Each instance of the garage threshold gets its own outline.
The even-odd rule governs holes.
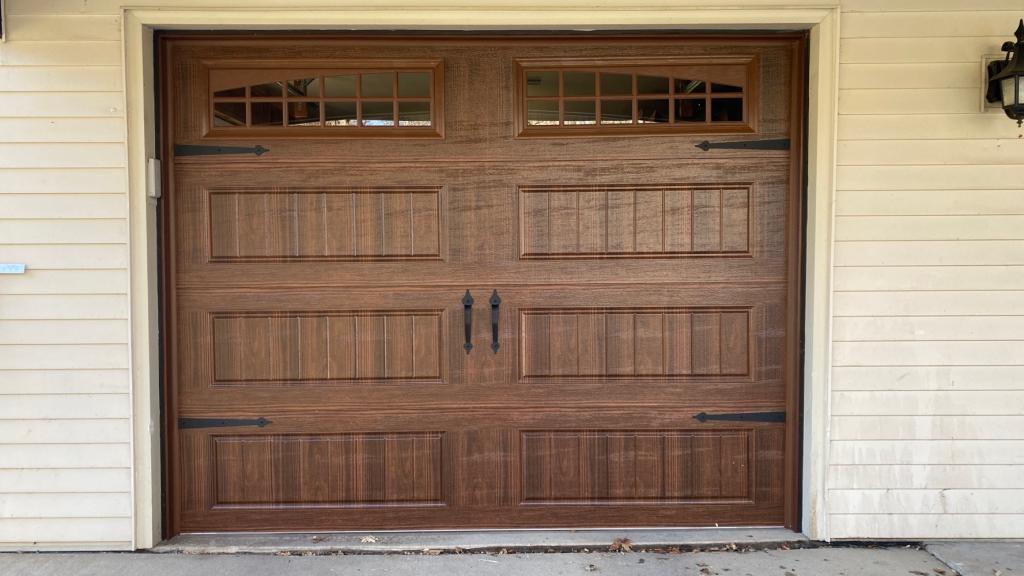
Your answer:
[[[455,552],[534,552],[588,550],[608,550],[616,541],[627,542],[632,550],[675,547],[685,550],[734,545],[740,548],[770,548],[805,545],[810,542],[804,535],[784,528],[724,528],[632,529],[485,530],[467,531],[450,530],[428,531],[386,531],[302,533],[203,533],[183,534],[161,543],[150,551],[159,553],[216,554],[276,554],[285,553],[308,554],[386,554],[424,552],[436,553]]]

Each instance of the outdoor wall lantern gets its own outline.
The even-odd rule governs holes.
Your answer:
[[[993,103],[1001,101],[1003,109],[1008,117],[1017,121],[1020,127],[1024,122],[1024,19],[1021,20],[1015,35],[1017,39],[1016,43],[1010,41],[1003,43],[1002,50],[1006,52],[1006,60],[993,62],[988,67],[989,83],[987,91],[987,100]]]

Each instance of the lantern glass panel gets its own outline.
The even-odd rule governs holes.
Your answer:
[[[1021,90],[1016,90],[1016,86],[1020,80],[1020,76],[1011,76],[1002,80],[1001,85],[1003,105],[1024,104],[1024,94],[1021,93]]]

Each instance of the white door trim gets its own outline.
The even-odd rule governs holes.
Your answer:
[[[390,29],[471,30],[719,29],[724,30],[808,29],[810,33],[807,156],[807,231],[805,288],[805,337],[802,490],[803,532],[813,540],[829,539],[825,505],[829,431],[832,283],[831,266],[838,96],[839,1],[790,0],[787,8],[753,0],[741,5],[729,0],[673,0],[654,2],[635,0],[555,0],[540,6],[522,1],[476,0],[424,0],[415,4],[402,0],[377,0],[370,6],[339,0],[336,7],[325,9],[291,7],[283,0],[280,7],[241,9],[175,7],[172,0],[157,8],[124,8],[123,55],[127,124],[130,254],[130,316],[134,530],[134,548],[150,548],[159,541],[161,530],[161,493],[158,305],[156,244],[158,233],[154,199],[147,197],[147,159],[156,155],[153,31],[164,29],[221,30],[245,29],[288,30],[315,29],[346,30]]]

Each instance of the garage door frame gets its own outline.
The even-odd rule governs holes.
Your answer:
[[[556,28],[604,26],[620,30],[658,23],[659,28],[706,28],[722,24],[734,29],[797,28],[810,29],[810,75],[808,103],[807,173],[808,189],[805,271],[804,275],[806,352],[804,359],[804,465],[801,472],[804,532],[813,538],[827,539],[823,517],[824,469],[827,440],[827,396],[830,263],[831,198],[834,187],[834,147],[838,8],[759,10],[693,10],[680,1],[681,10],[589,10],[584,13],[554,10],[541,14],[534,10],[505,11],[465,10],[434,12],[427,10],[389,12],[386,8],[361,11],[346,10],[310,12],[174,10],[125,10],[125,60],[129,137],[129,185],[131,192],[131,297],[134,455],[135,547],[148,547],[160,539],[160,448],[158,374],[156,224],[154,203],[146,197],[146,159],[155,155],[156,137],[153,52],[153,30],[169,28],[241,29],[263,27],[287,29],[331,25],[360,28],[370,22],[388,22],[399,28],[451,26],[477,28],[498,23],[532,28],[559,23]]]

